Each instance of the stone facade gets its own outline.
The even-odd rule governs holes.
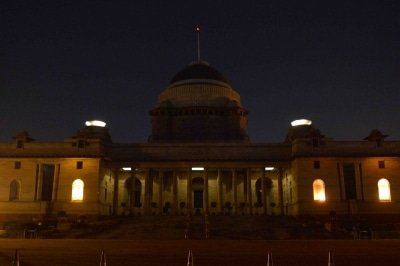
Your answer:
[[[327,215],[332,211],[341,214],[398,214],[400,210],[400,157],[400,141],[384,141],[378,144],[374,141],[336,141],[323,138],[316,142],[309,138],[299,138],[288,142],[273,144],[229,143],[163,143],[119,144],[106,141],[99,135],[95,137],[80,134],[80,139],[73,138],[60,142],[15,141],[0,144],[0,204],[1,216],[35,216],[64,213],[72,215],[101,215],[139,213],[143,215],[157,215],[161,214],[182,215],[189,213],[229,214],[252,215],[256,214],[313,215]],[[72,186],[75,179],[81,179],[84,184],[82,200],[72,200]],[[315,200],[313,184],[314,180],[323,180],[325,200]],[[390,198],[380,199],[378,183],[383,178],[389,182]],[[17,192],[13,191],[12,182],[17,182]]]
[[[153,131],[148,143],[126,144],[113,142],[107,128],[91,124],[82,128],[72,137],[59,142],[41,142],[33,140],[27,132],[18,133],[13,141],[0,143],[0,218],[5,219],[20,216],[32,217],[46,215],[83,215],[90,216],[131,214],[154,215],[219,214],[246,215],[327,215],[332,212],[339,214],[395,215],[400,213],[400,141],[385,141],[386,136],[374,129],[363,141],[336,141],[326,137],[310,123],[290,126],[284,143],[251,143],[247,136],[247,112],[240,102],[240,97],[217,71],[202,63],[200,68],[190,66],[173,78],[171,84],[161,95],[155,108],[151,112]]]

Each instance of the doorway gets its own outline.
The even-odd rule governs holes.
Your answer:
[[[199,210],[203,208],[203,201],[204,183],[204,179],[200,177],[197,177],[192,180],[193,199],[193,206],[197,213],[201,211]]]

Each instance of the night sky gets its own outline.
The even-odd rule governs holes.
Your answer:
[[[236,1],[243,4],[234,4],[230,1],[56,1],[15,1],[0,1],[0,141],[10,141],[17,132],[26,129],[34,139],[41,141],[57,141],[70,137],[89,119],[98,119],[106,121],[114,142],[146,142],[151,130],[149,111],[156,103],[157,97],[174,75],[197,57],[197,36],[194,27],[201,26],[201,57],[222,73],[242,98],[242,103],[249,111],[248,132],[252,142],[280,142],[284,140],[290,121],[300,118],[308,118],[328,137],[340,140],[361,140],[376,128],[389,135],[389,139],[400,139],[400,1]]]

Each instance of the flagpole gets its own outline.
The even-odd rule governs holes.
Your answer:
[[[198,25],[196,29],[197,33],[197,57],[198,61],[200,61],[200,57],[201,59],[200,54],[200,28]]]

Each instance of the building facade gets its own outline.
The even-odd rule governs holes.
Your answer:
[[[239,95],[219,72],[203,61],[195,61],[177,74],[166,89],[160,93],[157,103],[150,113],[153,132],[147,143],[126,144],[113,142],[104,124],[99,121],[90,121],[72,137],[59,142],[41,142],[33,140],[26,131],[18,133],[13,141],[0,143],[0,219],[8,219],[12,217],[54,215],[84,215],[89,216],[134,214],[151,215],[219,214],[246,215],[326,215],[333,212],[340,214],[374,215],[379,214],[395,215],[400,213],[400,141],[387,141],[381,132],[374,130],[362,141],[336,141],[326,137],[308,120],[296,120],[290,125],[285,141],[278,143],[252,143],[247,134],[247,110],[242,106]]]

